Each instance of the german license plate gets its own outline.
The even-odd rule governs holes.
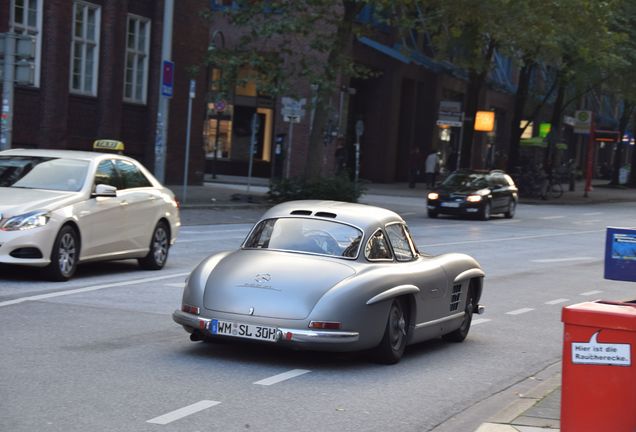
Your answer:
[[[457,208],[459,207],[459,203],[455,202],[442,202],[441,205],[443,207]]]
[[[277,329],[273,327],[263,326],[251,324],[239,323],[213,319],[210,323],[209,328],[210,332],[215,335],[231,336],[236,337],[260,340],[262,341],[275,342],[277,341]]]

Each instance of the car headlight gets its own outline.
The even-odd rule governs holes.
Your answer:
[[[33,211],[21,215],[15,216],[10,218],[0,225],[0,230],[7,231],[11,231],[26,230],[43,226],[47,224],[50,219],[50,214],[46,211]]]
[[[427,197],[428,197],[429,200],[437,200],[439,198],[439,194],[435,192],[430,192]]]
[[[473,203],[479,202],[482,200],[482,196],[480,195],[468,195],[466,198],[467,201]]]

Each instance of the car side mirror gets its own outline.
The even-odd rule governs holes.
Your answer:
[[[113,186],[104,184],[97,184],[94,193],[91,195],[94,197],[116,197],[117,195],[117,188]]]

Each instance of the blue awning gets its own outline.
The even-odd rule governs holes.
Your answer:
[[[386,55],[404,63],[407,64],[411,63],[411,59],[403,54],[398,50],[394,48],[388,46],[375,41],[367,37],[363,36],[358,38],[358,41],[365,45],[366,45],[379,51]]]

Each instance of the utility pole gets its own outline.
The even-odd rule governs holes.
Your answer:
[[[11,149],[12,141],[13,112],[14,104],[14,87],[16,82],[20,84],[29,85],[33,85],[34,73],[35,43],[32,37],[25,35],[21,35],[11,32],[0,34],[0,58],[4,63],[0,72],[2,77],[3,88],[0,115],[0,150]]]
[[[166,74],[166,67],[174,67],[171,61],[172,34],[174,10],[174,0],[164,0],[162,47],[161,57],[162,65],[160,79],[155,141],[154,152],[155,150],[154,176],[161,182],[165,183],[165,170],[167,141],[167,137],[169,106],[169,99],[172,95],[172,82],[169,87],[163,85]],[[171,68],[169,76],[173,77],[173,71]]]

